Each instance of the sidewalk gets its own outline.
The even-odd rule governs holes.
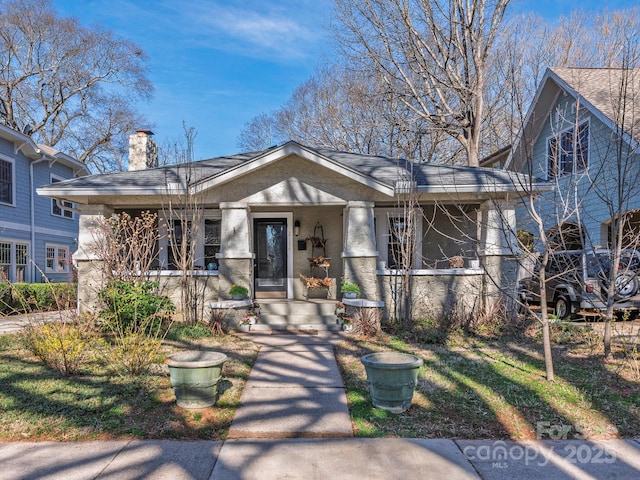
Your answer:
[[[251,339],[263,346],[250,375],[227,441],[181,441],[171,440],[84,442],[67,443],[35,442],[0,443],[0,479],[177,479],[225,480],[230,479],[266,480],[285,479],[476,479],[497,480],[535,478],[556,479],[640,479],[640,440],[506,442],[489,440],[410,439],[402,438],[353,438],[346,403],[346,394],[330,346],[341,337],[327,334],[323,335],[252,335]]]

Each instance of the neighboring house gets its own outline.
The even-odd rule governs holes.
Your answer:
[[[253,298],[305,299],[311,296],[338,297],[341,277],[361,284],[363,298],[390,303],[398,283],[398,252],[406,243],[402,235],[409,219],[416,225],[411,265],[414,316],[439,315],[451,308],[480,308],[486,295],[499,295],[499,289],[514,290],[517,265],[513,235],[515,224],[514,207],[520,184],[526,182],[522,175],[499,170],[420,163],[313,148],[292,141],[263,151],[228,156],[179,165],[143,169],[154,162],[136,157],[149,148],[130,148],[130,162],[135,171],[90,176],[53,184],[38,189],[39,194],[76,204],[80,215],[80,240],[74,259],[78,267],[81,309],[92,309],[96,291],[89,288],[100,261],[91,245],[101,241],[92,228],[100,219],[121,211],[137,212],[149,210],[159,213],[160,243],[158,273],[163,288],[175,297],[178,274],[174,269],[172,249],[167,237],[176,223],[167,207],[189,189],[203,214],[197,236],[189,240],[196,253],[196,267],[192,278],[206,282],[205,301],[228,299],[231,284],[247,285]],[[332,278],[333,288],[308,289],[300,275]],[[148,131],[132,135],[132,143],[149,145]],[[311,268],[310,257],[330,257],[329,265]],[[466,263],[451,267],[449,259],[461,255]],[[406,206],[409,198],[416,202],[409,210]]]
[[[638,150],[640,111],[640,69],[578,68],[553,68],[546,71],[525,120],[524,128],[510,158],[504,163],[504,156],[490,159],[494,163],[509,169],[546,179],[554,188],[537,198],[537,207],[555,248],[566,249],[609,245],[609,230],[613,218],[624,218],[624,237],[627,246],[639,245],[637,236],[640,231],[640,156]],[[520,227],[537,235],[536,227],[527,222],[527,214],[518,215]]]
[[[78,226],[78,216],[72,203],[58,201],[36,195],[36,188],[43,185],[50,184],[88,174],[86,165],[48,146],[38,145],[27,135],[0,124],[0,281],[22,282],[71,281],[71,252],[77,248]]]

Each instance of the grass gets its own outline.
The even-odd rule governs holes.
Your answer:
[[[167,365],[159,365],[151,372],[141,377],[113,376],[95,361],[89,363],[79,375],[68,377],[46,367],[21,346],[16,335],[0,335],[0,440],[14,441],[21,440],[53,440],[62,441],[139,438],[144,439],[164,438],[185,439],[225,439],[237,408],[244,383],[257,355],[257,348],[251,343],[232,336],[189,339],[179,336],[177,340],[165,342],[165,354],[182,349],[212,349],[223,352],[230,358],[224,365],[219,397],[215,408],[200,410],[186,410],[176,406],[173,391],[170,385]]]
[[[449,346],[420,344],[389,335],[374,341],[357,339],[340,343],[336,349],[337,359],[345,382],[354,430],[357,436],[396,436],[400,437],[526,440],[541,438],[583,438],[596,439],[640,436],[640,385],[632,367],[639,360],[619,357],[607,361],[592,352],[592,338],[585,342],[573,338],[573,343],[554,348],[555,382],[546,381],[541,346],[533,333],[532,338],[493,339],[459,338]],[[412,405],[406,412],[396,415],[373,407],[369,397],[365,371],[359,358],[367,352],[394,350],[417,355],[425,361],[420,370]],[[566,339],[566,327],[558,332]]]

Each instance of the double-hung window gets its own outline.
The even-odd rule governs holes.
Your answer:
[[[52,215],[70,219],[73,219],[73,210],[74,206],[71,202],[52,199]],[[51,175],[51,183],[57,183],[63,180],[62,178]]]
[[[47,244],[46,247],[46,273],[65,273],[69,272],[69,267],[70,261],[69,250],[67,246]]]
[[[14,201],[14,182],[13,161],[1,158],[0,159],[0,203],[13,205]]]
[[[553,137],[549,138],[547,147],[548,169],[548,178],[554,178],[566,174],[576,173],[587,168],[588,164],[589,142],[589,122],[584,122],[577,127],[577,134],[574,126],[565,130]]]
[[[28,281],[27,275],[28,251],[28,243],[9,241],[0,241],[0,281],[8,281],[16,283],[24,282]]]

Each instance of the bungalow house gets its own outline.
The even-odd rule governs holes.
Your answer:
[[[97,258],[92,252],[92,243],[100,241],[90,229],[97,220],[121,211],[138,212],[144,209],[159,213],[161,233],[157,266],[160,283],[170,294],[176,277],[168,235],[172,230],[172,212],[166,207],[186,192],[197,196],[197,206],[202,213],[201,226],[189,243],[197,258],[193,278],[206,282],[205,301],[227,300],[232,283],[249,287],[251,297],[303,301],[314,297],[341,298],[339,285],[342,278],[361,284],[361,297],[385,306],[386,313],[391,315],[400,273],[409,268],[413,316],[440,315],[452,308],[482,308],[484,298],[514,289],[517,265],[513,235],[515,224],[514,209],[523,179],[521,174],[499,170],[423,163],[314,148],[291,141],[266,150],[221,157],[179,165],[143,168],[151,163],[144,158],[145,148],[131,149],[130,158],[134,171],[90,176],[48,185],[37,190],[41,195],[76,204],[80,215],[80,237],[74,260],[78,264],[80,309],[92,309]],[[147,132],[138,132],[131,140],[148,145]],[[317,288],[308,282],[309,277],[330,280]],[[410,252],[399,255],[408,245]],[[144,152],[140,160],[136,151]]]
[[[72,203],[36,196],[36,188],[42,185],[59,182],[88,174],[88,170],[84,164],[48,146],[35,144],[27,131],[21,132],[0,123],[0,282],[8,281],[15,282],[68,281],[72,280],[71,252],[77,248],[79,218]]]
[[[546,71],[535,95],[519,139],[507,161],[504,155],[494,157],[494,161],[506,168],[545,179],[554,187],[538,197],[537,207],[545,227],[556,247],[562,249],[605,247],[610,246],[610,229],[613,221],[620,219],[624,227],[623,236],[626,245],[638,248],[640,227],[640,153],[637,148],[640,137],[640,69],[600,68],[553,68]],[[527,215],[518,215],[520,228],[536,233],[535,228],[526,222]]]

